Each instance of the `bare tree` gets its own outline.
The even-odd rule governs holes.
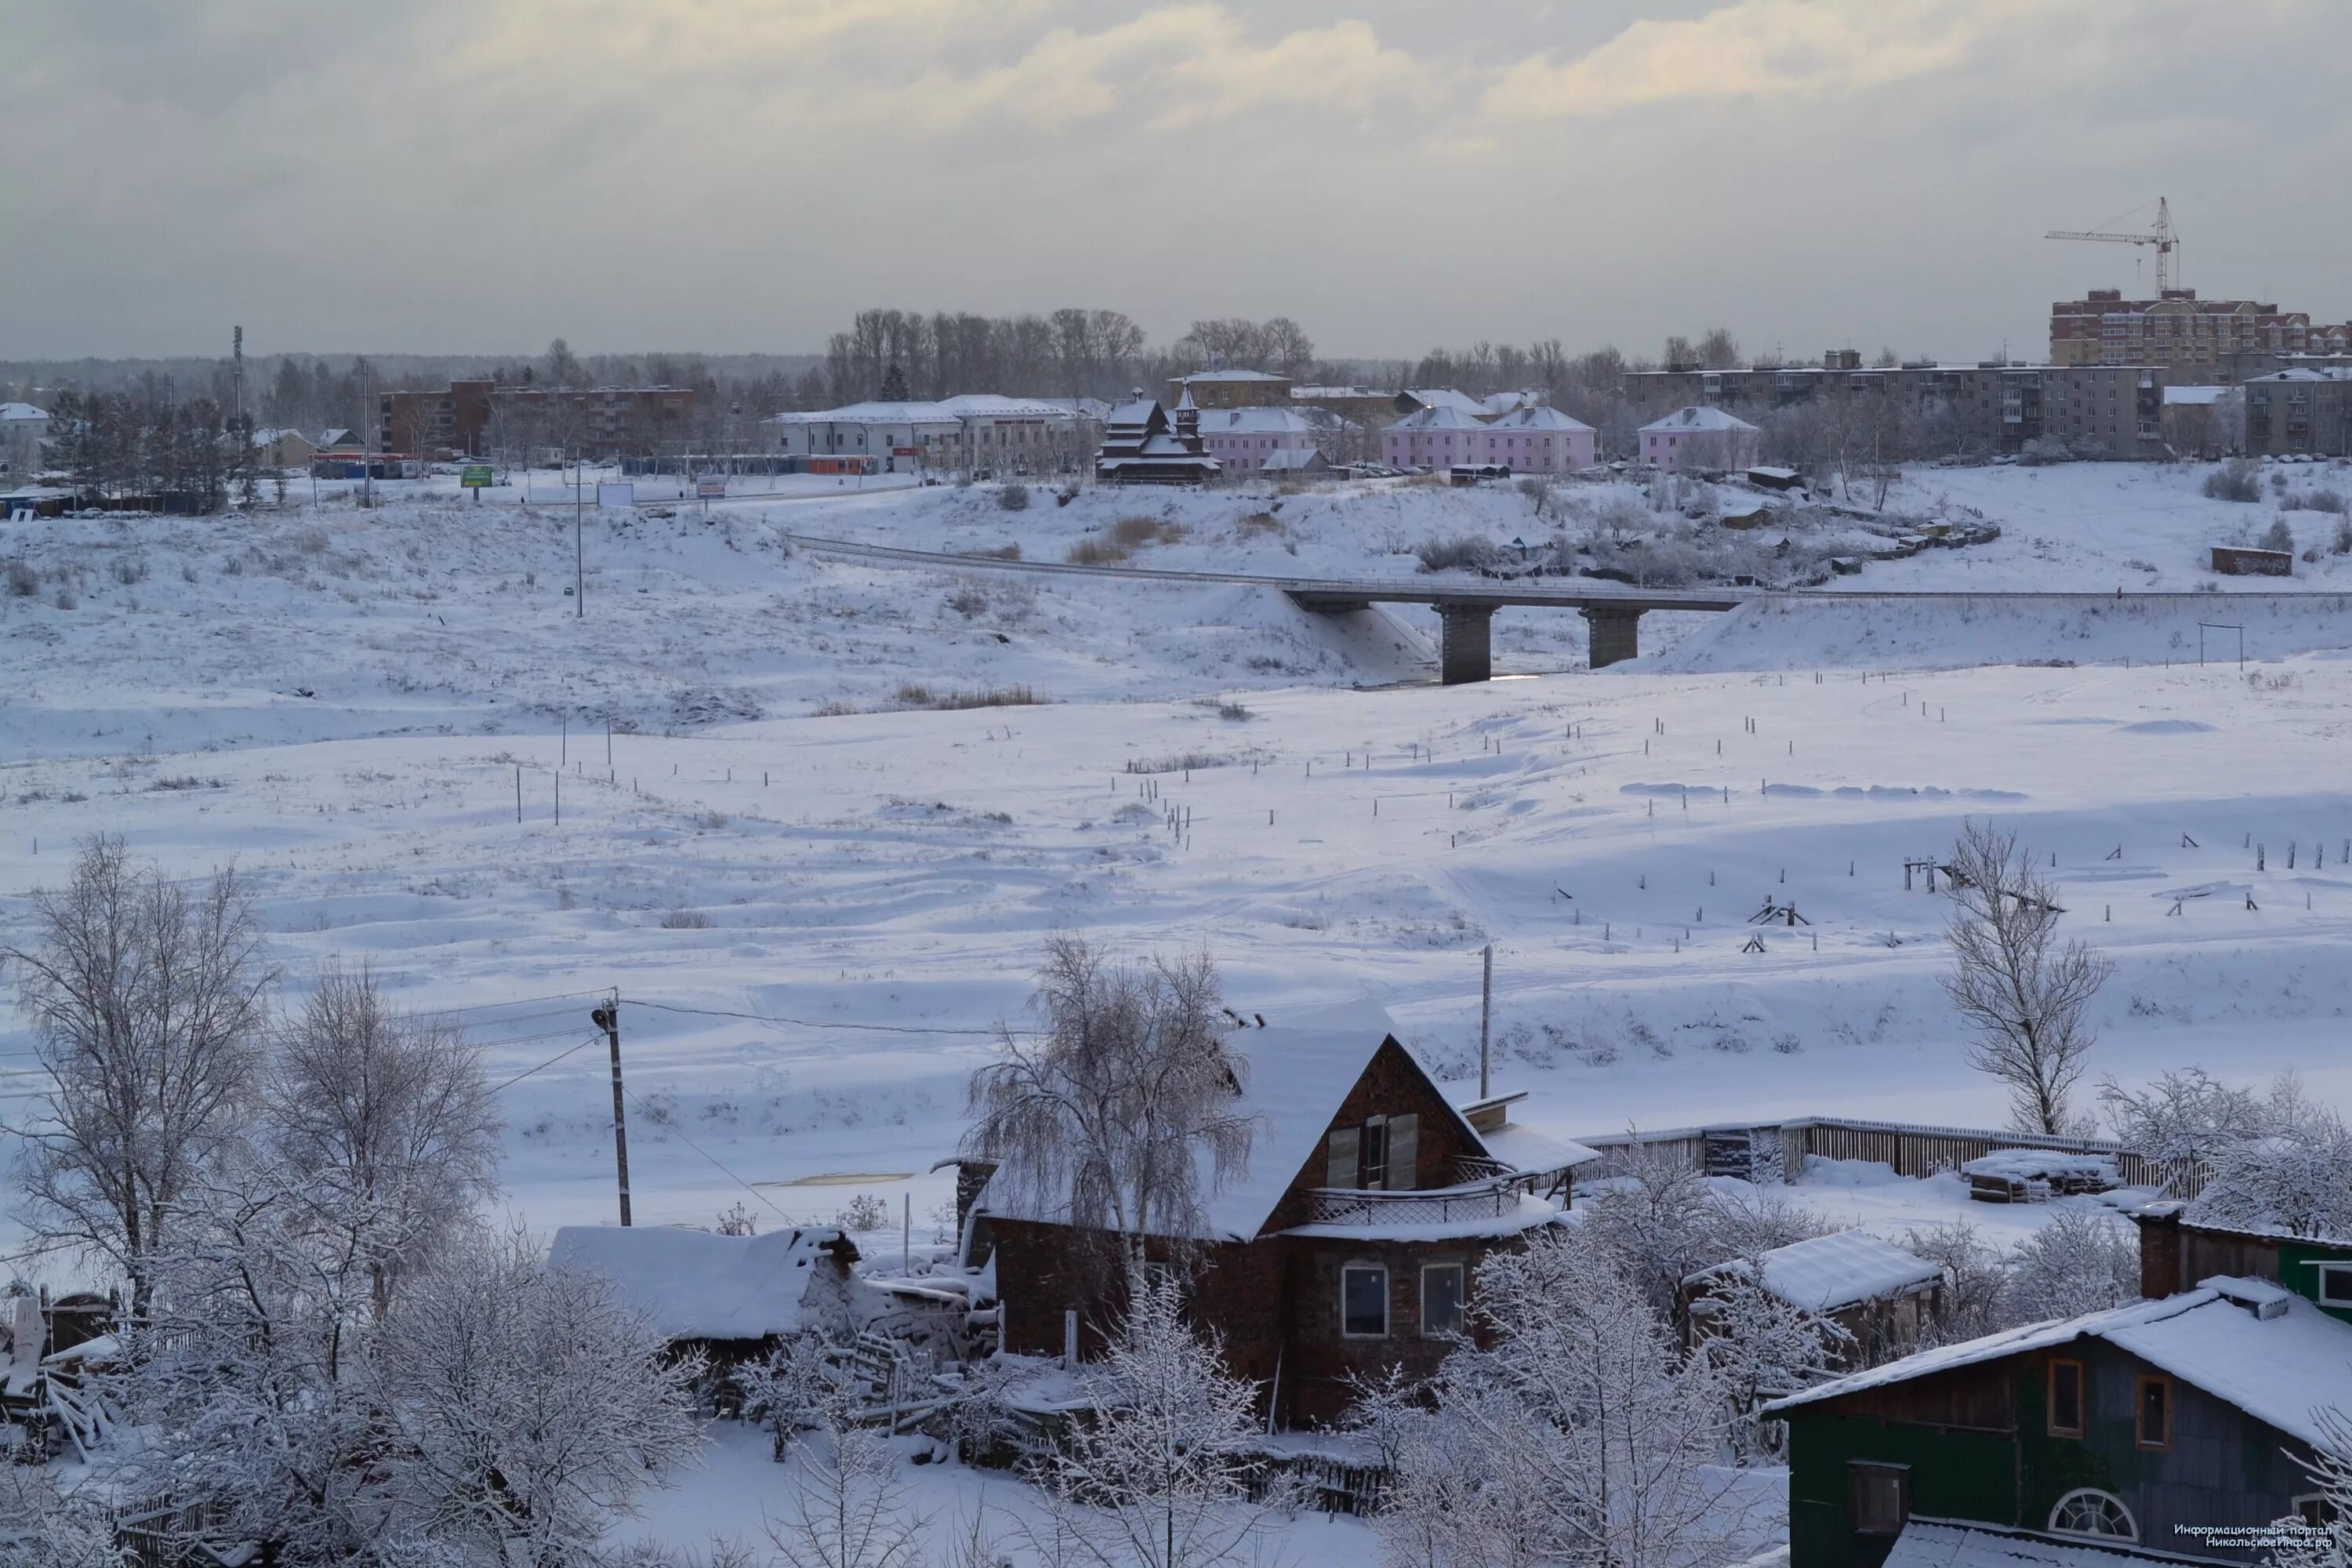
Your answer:
[[[195,891],[131,865],[121,837],[100,836],[82,842],[68,888],[35,893],[33,945],[0,949],[21,971],[21,1003],[33,1026],[36,1055],[47,1081],[41,1091],[44,1114],[28,1128],[19,1170],[30,1227],[45,1238],[82,1244],[114,1260],[131,1277],[137,1308],[146,1307],[150,1266],[184,1194],[239,1138],[249,1116],[271,972],[261,960],[261,935],[247,891],[232,869],[221,869]]]
[[[366,1215],[371,1254],[364,1260],[378,1313],[387,1308],[396,1276],[423,1259],[495,1186],[498,1121],[476,1048],[448,1024],[388,1006],[369,967],[352,972],[331,966],[323,972],[304,1005],[278,1027],[263,1099],[266,1131],[274,1154],[286,1167],[288,1188],[329,1210]]]
[[[1288,1500],[1279,1485],[1252,1497],[1254,1385],[1225,1372],[1219,1348],[1198,1336],[1184,1319],[1179,1287],[1171,1274],[1157,1273],[1140,1281],[1118,1334],[1087,1384],[1093,1406],[1039,1469],[1052,1532],[1032,1540],[1045,1558],[1062,1552],[1095,1568],[1194,1568],[1251,1560],[1272,1518]]]
[[[2277,1521],[2286,1539],[2273,1553],[2278,1568],[2340,1568],[2352,1559],[2352,1422],[2342,1410],[2330,1406],[2313,1412],[2319,1436],[2311,1459],[2297,1459],[2311,1479],[2323,1505],[2316,1526],[2300,1516]]]
[[[1965,823],[1949,867],[1953,905],[1947,930],[1954,952],[1954,970],[1940,978],[1944,990],[1975,1037],[1968,1048],[1969,1064],[2000,1079],[2011,1089],[2013,1121],[2021,1130],[2048,1134],[2068,1131],[2070,1098],[2095,1037],[2084,1020],[2086,1008],[2114,965],[2081,940],[2061,941],[2055,886],[2038,875],[2015,834],[1974,820]]]
[[[997,1162],[996,1190],[1014,1205],[1063,1215],[1076,1230],[1121,1237],[1130,1268],[1140,1263],[1145,1235],[1189,1238],[1201,1226],[1200,1157],[1211,1163],[1211,1185],[1246,1167],[1253,1128],[1236,1108],[1243,1065],[1223,1046],[1225,1024],[1216,971],[1205,952],[1138,966],[1117,963],[1081,936],[1050,938],[1033,1004],[1045,1027],[1035,1037],[1002,1029],[997,1060],[974,1074],[969,1098],[977,1120],[964,1140],[968,1154]]]

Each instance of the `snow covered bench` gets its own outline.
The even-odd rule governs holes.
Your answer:
[[[2053,1194],[2105,1193],[2119,1184],[2113,1157],[2034,1149],[2000,1150],[1968,1162],[1961,1167],[1974,1201],[2006,1203],[2047,1201]]]

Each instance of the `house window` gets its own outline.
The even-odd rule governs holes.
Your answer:
[[[2084,1436],[2084,1365],[2081,1361],[2058,1359],[2049,1363],[2047,1425],[2048,1434],[2056,1436],[2080,1437]]]
[[[2143,1449],[2160,1449],[2168,1446],[2170,1405],[2170,1385],[2168,1378],[2143,1375],[2137,1381],[2137,1445]]]
[[[1848,1465],[1849,1515],[1852,1530],[1860,1534],[1892,1536],[1901,1533],[1909,1515],[1908,1466],[1851,1460]]]
[[[2128,1541],[2137,1540],[2136,1524],[2125,1505],[2113,1495],[2088,1488],[2067,1493],[2053,1510],[2048,1528],[2054,1532]]]
[[[2336,1510],[2323,1493],[2309,1493],[2294,1498],[2291,1505],[2294,1515],[2306,1527],[2313,1530],[2327,1530],[2335,1523]]]
[[[1369,1119],[1363,1124],[1331,1128],[1327,1136],[1326,1187],[1336,1189],[1408,1191],[1416,1186],[1418,1115],[1411,1113]]]
[[[1459,1332],[1463,1322],[1464,1283],[1465,1268],[1461,1263],[1425,1265],[1421,1271],[1421,1331],[1423,1338]]]
[[[1351,1265],[1342,1268],[1342,1334],[1349,1338],[1382,1338],[1388,1333],[1388,1270],[1379,1265]]]
[[[2317,1300],[2324,1306],[2352,1308],[2352,1264],[2324,1264],[2318,1266]]]

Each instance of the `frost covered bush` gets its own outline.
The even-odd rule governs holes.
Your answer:
[[[2254,465],[2244,458],[2231,458],[2223,463],[2203,481],[2202,493],[2210,499],[2252,504],[2260,499],[2259,477]]]
[[[2139,1258],[2136,1237],[2129,1224],[2106,1212],[2062,1209],[2019,1244],[2008,1264],[2005,1312],[2011,1323],[2027,1323],[2102,1310],[2140,1299]]]
[[[2211,1176],[2186,1213],[2192,1222],[2235,1229],[2312,1238],[2352,1238],[2352,1132],[2338,1113],[2308,1099],[2292,1075],[2282,1075],[2260,1106],[2258,1124],[2252,1134],[2231,1141],[2211,1158]]]
[[[890,1218],[889,1205],[877,1194],[859,1194],[852,1197],[837,1213],[834,1222],[836,1227],[845,1232],[861,1233],[880,1230],[888,1225]]]
[[[707,930],[711,928],[713,922],[708,914],[698,910],[680,909],[668,911],[662,916],[658,925],[664,930]]]
[[[2281,510],[2288,511],[2307,510],[2338,515],[2344,514],[2347,509],[2345,498],[2340,492],[2326,488],[2284,495],[2279,502]]]
[[[1030,504],[1030,491],[1025,484],[1015,481],[1002,486],[996,494],[1000,509],[1009,511],[1024,511]]]
[[[1454,571],[1481,571],[1497,564],[1502,558],[1501,547],[1471,535],[1458,535],[1449,538],[1432,538],[1422,542],[1413,551],[1424,574]]]
[[[984,588],[977,581],[967,578],[959,581],[944,600],[945,606],[969,618],[982,614],[988,607],[988,599]]]
[[[2292,531],[2284,517],[2279,517],[2273,521],[2261,538],[2261,548],[2267,550],[2291,554],[2295,550],[2295,541]]]
[[[1065,557],[1069,563],[1082,565],[1115,564],[1128,560],[1129,552],[1127,548],[1113,542],[1097,539],[1084,539],[1072,545]]]
[[[41,583],[41,575],[38,570],[21,556],[7,561],[5,570],[6,590],[10,596],[29,598],[37,595]]]

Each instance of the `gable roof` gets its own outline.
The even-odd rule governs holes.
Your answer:
[[[1486,425],[1474,410],[1442,405],[1422,408],[1386,426],[1391,432],[1426,429],[1485,429]]]
[[[1423,409],[1449,408],[1472,416],[1482,415],[1487,410],[1482,402],[1454,389],[1433,388],[1429,389],[1406,389],[1400,395],[1419,404]]]
[[[1204,434],[1292,434],[1311,433],[1317,426],[1297,411],[1285,407],[1245,407],[1242,408],[1200,410],[1200,429]]]
[[[1395,1037],[1391,1017],[1375,1003],[1359,1001],[1297,1014],[1286,1022],[1233,1031],[1224,1041],[1243,1083],[1238,1110],[1255,1122],[1246,1169],[1219,1173],[1205,1152],[1197,1156],[1203,1225],[1200,1239],[1247,1241],[1259,1236],[1297,1175],[1323,1148],[1327,1130],[1381,1047]],[[1066,1223],[1067,1203],[1040,1208],[999,1191],[993,1179],[975,1206],[998,1216],[1047,1223]],[[1454,1116],[1467,1147],[1483,1152],[1486,1143],[1432,1084],[1431,1094]]]
[[[1538,429],[1590,432],[1593,427],[1554,407],[1545,405],[1528,405],[1502,415],[1491,420],[1486,427],[1496,429]]]
[[[550,1266],[608,1279],[622,1300],[650,1315],[656,1331],[668,1339],[754,1339],[797,1331],[803,1323],[803,1305],[813,1279],[833,1278],[826,1247],[843,1243],[843,1233],[832,1227],[785,1230],[748,1237],[731,1237],[675,1226],[572,1226],[559,1228],[550,1247]]]
[[[1730,431],[1757,432],[1759,427],[1715,407],[1691,405],[1640,427],[1641,432]]]
[[[1925,1352],[1821,1384],[1765,1405],[1759,1414],[1778,1414],[1799,1406],[2086,1339],[2104,1340],[2273,1427],[2315,1447],[2324,1441],[2314,1411],[2322,1405],[2352,1411],[2352,1327],[2266,1281],[2216,1276],[2189,1292],[2069,1319],[2036,1324]]]
[[[1765,1252],[1760,1257],[1765,1290],[1780,1300],[1811,1312],[1830,1312],[1870,1300],[1912,1293],[1943,1282],[1943,1268],[1858,1228],[1806,1239]],[[1747,1276],[1750,1268],[1747,1259],[1736,1259],[1690,1275],[1684,1283],[1694,1286],[1722,1275]]]
[[[1311,447],[1286,448],[1269,453],[1258,467],[1265,471],[1278,471],[1293,469],[1307,470],[1329,468],[1329,464],[1319,450]]]
[[[26,421],[46,422],[51,417],[47,412],[35,405],[22,402],[0,402],[0,421]]]

